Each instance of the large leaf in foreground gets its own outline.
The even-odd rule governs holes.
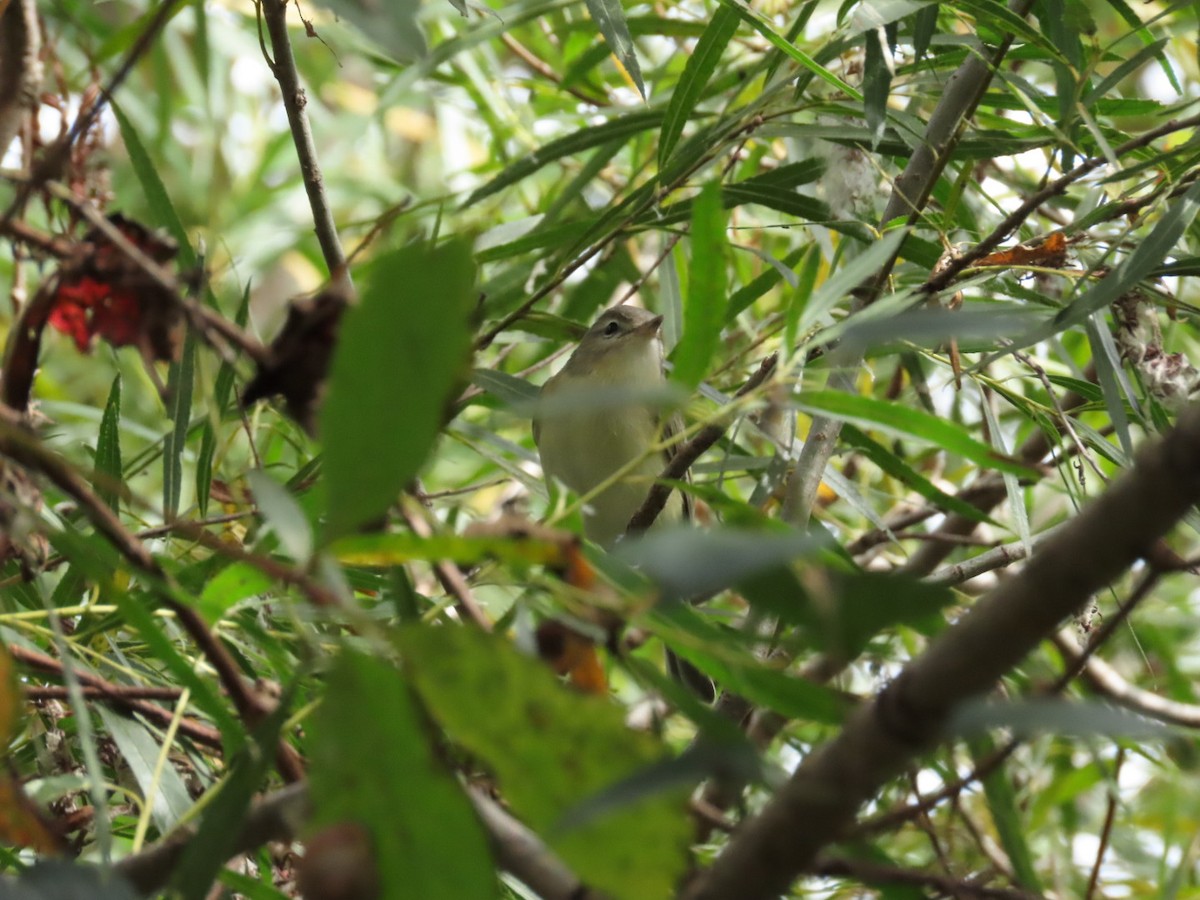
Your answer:
[[[329,677],[329,689],[315,716],[311,784],[316,827],[353,822],[369,832],[384,896],[487,898],[494,896],[495,886],[486,838],[460,785],[438,764],[410,693],[393,667],[377,659],[345,649]]]
[[[602,698],[581,695],[559,683],[541,662],[522,655],[504,639],[462,627],[421,628],[405,630],[399,640],[414,684],[429,711],[454,740],[493,771],[506,800],[523,820],[540,833],[588,885],[617,898],[668,897],[684,869],[691,825],[684,811],[685,790],[677,789],[641,797],[575,828],[563,828],[562,817],[589,799],[666,758],[665,749],[649,734],[631,732],[625,727],[621,708]]]
[[[359,305],[347,311],[332,364],[327,397],[321,412],[320,433],[324,443],[328,501],[328,535],[334,538],[383,513],[424,462],[438,433],[449,394],[465,370],[470,344],[468,317],[474,301],[474,266],[467,243],[456,240],[435,249],[416,244],[386,255],[364,273],[365,291]]]

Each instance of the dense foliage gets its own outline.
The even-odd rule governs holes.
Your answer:
[[[1200,153],[1197,6],[1105,0],[620,3],[615,0],[403,4],[15,1],[0,4],[1,281],[11,298],[0,402],[0,700],[0,870],[35,896],[147,894],[342,897],[610,896],[1053,897],[1197,896],[1196,672],[1200,638],[1192,597],[1200,492],[1200,426],[1194,414]],[[666,483],[697,500],[699,526],[631,534],[611,552],[580,542],[580,498],[543,479],[529,427],[541,384],[601,309],[632,298],[660,314],[691,467]],[[664,644],[717,683],[711,707],[664,674]]]

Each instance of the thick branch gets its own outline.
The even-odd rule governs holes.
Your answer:
[[[987,691],[1092,595],[1136,561],[1200,499],[1200,406],[1192,406],[1181,416],[1174,431],[1142,449],[1133,468],[1055,534],[1019,573],[999,586],[941,635],[871,703],[855,711],[838,737],[809,755],[761,814],[745,824],[713,865],[686,893],[687,898],[768,897],[784,892],[797,873],[809,866],[819,850],[850,825],[859,807],[915,757],[944,737],[942,731],[955,707]]]
[[[41,36],[35,0],[11,0],[6,8],[0,3],[0,157],[3,157],[8,147],[20,131],[25,115],[35,106],[42,77],[42,66],[39,58]]]

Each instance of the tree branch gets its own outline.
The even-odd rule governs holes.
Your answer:
[[[346,260],[326,194],[321,169],[306,112],[307,98],[297,70],[287,25],[288,0],[258,0],[267,27],[274,59],[266,61],[279,85],[313,218],[315,231],[330,275],[335,277],[344,272],[347,279]]]
[[[934,746],[955,707],[987,690],[1092,595],[1136,561],[1200,499],[1200,406],[1191,406],[1180,416],[1177,426],[1162,439],[1146,444],[1133,467],[1051,537],[1023,570],[997,587],[938,638],[870,703],[853,712],[839,736],[809,755],[761,814],[745,823],[716,861],[684,894],[690,900],[737,896],[745,898],[770,897],[786,890],[795,875],[811,864],[817,852],[850,825],[858,809],[913,758]]]
[[[882,226],[903,215],[914,221],[920,215],[937,180],[944,168],[967,120],[974,112],[985,92],[994,71],[1006,54],[1013,37],[1008,34],[988,59],[971,52],[948,81],[930,118],[923,140],[896,181],[881,221]],[[835,449],[842,424],[837,420],[817,415],[813,422],[788,486],[784,504],[784,518],[796,526],[804,526],[808,521],[824,471]],[[880,268],[859,306],[869,305],[880,292],[891,272],[897,256]],[[1010,0],[1007,8],[1023,18],[1032,6],[1032,0]],[[836,372],[831,380],[833,389],[846,390],[852,387],[848,376]],[[859,357],[846,362],[845,370],[856,371],[863,360]]]

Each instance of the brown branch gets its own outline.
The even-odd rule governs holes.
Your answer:
[[[74,675],[84,687],[84,696],[93,696],[110,701],[115,710],[129,714],[137,714],[164,727],[168,726],[175,718],[173,712],[149,701],[150,697],[167,700],[177,699],[181,692],[176,688],[157,688],[115,684],[88,672],[76,669]],[[220,731],[189,718],[181,718],[178,723],[178,733],[184,735],[196,743],[219,751],[224,749]],[[63,677],[63,667],[61,662],[47,655],[13,644],[6,649],[14,659],[32,668]],[[23,691],[30,700],[58,698],[66,695],[67,688],[26,686]]]
[[[868,860],[839,857],[820,857],[807,873],[824,877],[846,877],[867,885],[908,885],[933,889],[940,895],[957,898],[978,898],[982,900],[1040,900],[1041,896],[1018,889],[990,887],[968,879],[959,879],[930,872],[876,863]]]
[[[194,609],[176,600],[164,587],[167,577],[145,545],[124,527],[115,513],[65,459],[52,452],[24,428],[21,417],[10,409],[0,405],[0,455],[7,456],[33,472],[40,473],[76,502],[96,530],[107,539],[132,566],[149,577],[152,587],[164,605],[171,609],[216,672],[221,683],[245,723],[251,728],[270,712],[267,702],[249,687],[233,657]],[[282,776],[291,781],[299,780],[303,775],[303,765],[294,747],[281,739],[278,748],[278,765]]]
[[[678,448],[641,505],[631,518],[626,529],[626,534],[630,535],[648,529],[664,509],[673,487],[664,481],[682,479],[697,459],[720,439],[729,427],[729,421],[709,423],[691,439]],[[777,354],[772,354],[764,358],[755,372],[735,394],[736,398],[744,397],[761,385],[774,372],[777,362]]]
[[[43,69],[39,56],[42,41],[35,0],[11,0],[6,5],[0,2],[0,157],[4,156],[9,146],[20,131],[26,118],[36,107]]]
[[[326,194],[321,170],[306,111],[307,97],[299,78],[287,25],[288,0],[257,0],[267,27],[274,59],[267,58],[267,63],[279,85],[313,218],[316,235],[331,277],[336,277],[346,271],[346,260]]]
[[[545,845],[538,837],[483,793],[474,789],[467,789],[467,795],[488,835],[500,868],[510,873],[545,900],[601,900],[600,896],[587,888]],[[232,849],[231,857],[252,851],[269,842],[292,842],[302,832],[310,815],[308,787],[302,783],[288,786],[257,801],[247,815]],[[195,834],[194,829],[184,828],[155,846],[121,860],[114,868],[144,895],[153,894],[165,887]]]
[[[1101,155],[1084,161],[1024,201],[986,237],[965,254],[948,262],[944,268],[925,282],[921,290],[932,295],[947,287],[961,272],[992,251],[1046,201],[1063,192],[1072,184],[1099,168],[1108,164],[1110,157]],[[1144,147],[1156,139],[1178,131],[1200,126],[1200,115],[1181,120],[1172,120],[1122,144],[1113,150],[1113,157],[1119,157]]]
[[[490,632],[493,626],[491,621],[474,597],[467,579],[457,564],[451,561],[441,560],[433,562],[434,573],[448,595],[455,598],[455,606],[461,618],[465,621],[470,621],[482,630]],[[420,538],[429,538],[432,534],[432,529],[424,519],[401,504],[400,509],[401,514],[409,528]]]
[[[1188,407],[1175,427],[1160,440],[1148,442],[1137,455],[1136,463],[1049,540],[1022,571],[1001,584],[940,635],[871,702],[853,711],[837,738],[810,753],[759,815],[745,822],[714,863],[684,894],[691,900],[737,896],[749,899],[774,896],[786,890],[796,874],[809,866],[819,850],[848,828],[861,805],[918,755],[934,747],[955,708],[987,691],[1088,599],[1145,554],[1200,498],[1200,406]]]

